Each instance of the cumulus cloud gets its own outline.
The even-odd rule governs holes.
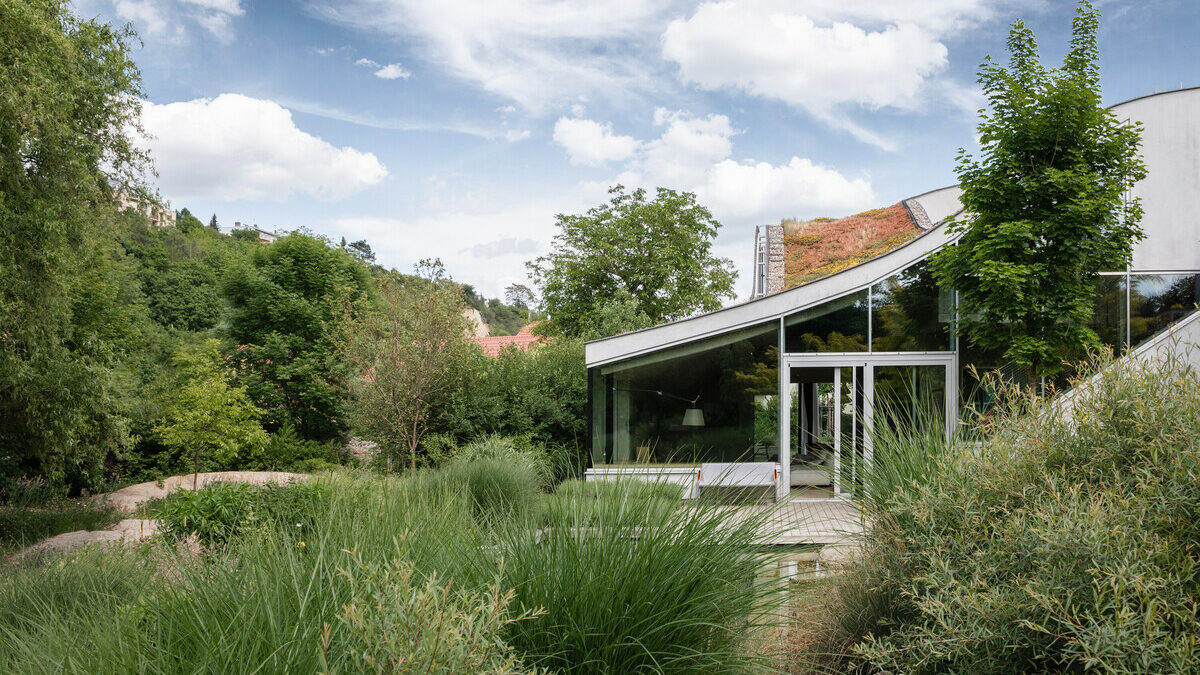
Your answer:
[[[611,123],[602,124],[592,120],[567,118],[559,118],[554,127],[553,139],[566,150],[572,164],[590,166],[600,166],[610,161],[618,161],[630,158],[638,147],[638,143],[633,137],[614,134]]]
[[[948,50],[942,40],[951,31],[960,31],[991,18],[993,10],[979,0],[949,0],[945,3],[902,3],[873,0],[850,2],[816,0],[800,3],[784,3],[771,0],[738,0],[702,3],[690,17],[672,20],[662,35],[662,56],[678,65],[680,80],[706,90],[735,90],[757,97],[778,100],[809,112],[822,121],[845,130],[861,140],[891,150],[894,144],[853,122],[844,108],[916,110],[925,104],[930,85],[946,70]],[[951,87],[933,87],[932,94],[947,92],[965,98]]]
[[[174,201],[198,198],[229,200],[265,198],[283,201],[298,193],[324,200],[338,200],[380,183],[389,173],[374,154],[347,147],[340,148],[297,128],[289,111],[276,103],[236,94],[223,94],[214,99],[201,99],[165,104],[143,103],[142,123],[151,137],[147,142],[160,176],[159,188]]]
[[[373,73],[375,76],[382,79],[392,80],[397,79],[407,79],[411,76],[411,72],[406,69],[399,63],[393,63],[381,67]]]
[[[835,169],[795,156],[780,164],[745,159],[733,160],[733,138],[738,132],[725,115],[694,116],[686,111],[672,111],[660,108],[654,112],[654,123],[663,129],[658,138],[637,145],[635,152],[612,182],[648,188],[658,186],[694,192],[722,223],[736,227],[775,220],[784,215],[839,215],[873,206],[876,198],[870,182],[866,177],[848,177]],[[596,184],[592,193],[599,195],[603,186]]]

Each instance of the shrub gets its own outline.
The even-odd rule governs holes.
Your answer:
[[[316,441],[303,438],[297,433],[293,425],[285,422],[276,433],[270,434],[268,441],[259,449],[255,449],[242,465],[245,470],[267,470],[312,472],[343,464],[345,458],[337,441]]]
[[[268,484],[255,486],[239,483],[212,483],[197,491],[181,489],[168,496],[155,513],[165,534],[174,538],[180,538],[195,534],[204,545],[221,545],[238,535],[248,526],[257,523],[287,531],[298,525],[311,527],[324,497],[324,488],[321,484],[301,482],[284,485]]]
[[[481,438],[460,448],[454,462],[455,464],[468,463],[483,459],[494,459],[519,465],[534,475],[541,485],[548,487],[553,480],[553,471],[550,457],[542,447],[535,445],[528,436],[506,437],[493,434]]]
[[[835,628],[862,665],[899,672],[1009,672],[1101,670],[1112,673],[1193,671],[1200,623],[1193,600],[1200,595],[1200,568],[1193,551],[1200,534],[1200,482],[1200,378],[1183,364],[1169,361],[1144,365],[1122,362],[1109,366],[1068,404],[1023,400],[1015,407],[1024,413],[998,421],[980,449],[963,446],[941,468],[941,477],[890,501],[887,517],[878,518],[866,544],[865,560],[836,584]]]
[[[528,664],[556,671],[590,672],[727,673],[770,669],[761,644],[750,643],[765,626],[778,624],[779,579],[762,574],[774,557],[756,546],[760,536],[771,536],[766,524],[770,511],[742,520],[730,509],[704,505],[658,509],[636,508],[640,501],[620,492],[627,489],[652,494],[625,482],[613,488],[602,488],[598,499],[583,495],[550,499],[542,528],[507,526],[500,531],[505,585],[515,589],[520,606],[545,609],[545,616],[509,626],[505,637]]]
[[[447,470],[447,476],[456,484],[463,485],[470,496],[477,514],[487,518],[512,516],[529,512],[537,500],[542,477],[530,461],[525,460],[525,455],[518,453],[507,457],[499,456],[482,456],[477,458],[456,460]]]
[[[536,617],[538,613],[529,611],[513,616],[509,612],[513,591],[501,592],[498,584],[493,584],[482,594],[456,590],[454,582],[440,583],[436,574],[420,580],[410,562],[398,559],[389,564],[368,564],[356,556],[341,574],[348,580],[352,597],[339,618],[351,637],[349,651],[354,672],[398,673],[404,672],[479,673],[515,673],[529,672],[519,667],[514,650],[502,641],[502,631],[511,624]]]

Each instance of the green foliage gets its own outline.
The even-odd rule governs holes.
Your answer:
[[[202,458],[207,469],[231,465],[240,456],[253,453],[268,442],[267,435],[258,422],[262,411],[247,400],[246,388],[233,386],[228,372],[224,369],[217,341],[209,340],[198,354],[181,354],[180,359],[187,382],[165,407],[163,420],[155,429],[167,447],[182,455],[186,453],[194,456],[194,470],[199,473]]]
[[[446,469],[449,480],[454,484],[462,487],[470,495],[475,512],[482,518],[509,518],[530,512],[536,503],[543,476],[535,462],[528,455],[514,452],[490,456],[481,456],[468,459],[458,458]]]
[[[259,471],[264,470],[309,472],[342,464],[345,460],[338,441],[314,441],[302,438],[292,426],[286,424],[272,434],[264,445],[252,447],[249,454],[236,464],[238,469]]]
[[[438,414],[437,427],[462,439],[471,439],[490,434],[528,438],[531,443],[547,447],[579,448],[587,432],[586,403],[586,372],[582,343],[576,340],[555,337],[527,351],[516,349],[503,350],[497,357],[488,358],[478,353],[472,369],[472,385],[459,391]],[[555,467],[556,472],[566,471],[564,467]]]
[[[182,663],[199,672],[239,672],[251,668],[274,672],[362,672],[364,653],[379,660],[433,654],[439,659],[518,659],[517,670],[539,665],[575,672],[769,672],[770,663],[759,654],[761,629],[778,621],[779,579],[760,574],[773,558],[750,545],[761,522],[736,521],[727,510],[702,506],[649,513],[613,492],[604,500],[546,496],[552,505],[535,520],[474,518],[471,498],[434,471],[389,478],[336,474],[312,479],[324,491],[285,518],[255,520],[222,546],[207,546],[202,556],[172,546],[86,551],[34,567],[11,567],[0,578],[0,672],[174,672]],[[445,636],[478,636],[489,643],[432,645],[411,631],[418,626],[446,626]],[[427,610],[405,616],[404,609]]]
[[[355,672],[395,673],[399,672],[512,674],[528,672],[519,666],[512,648],[503,642],[502,633],[509,625],[538,617],[538,613],[529,611],[515,616],[508,611],[513,599],[513,591],[501,592],[498,583],[489,586],[485,593],[457,592],[453,579],[443,585],[435,574],[421,580],[409,561],[396,560],[389,564],[367,564],[355,554],[352,564],[340,572],[348,581],[353,600],[347,604],[340,618],[351,637],[351,663]]]
[[[126,381],[119,355],[138,337],[130,316],[139,302],[121,258],[110,241],[115,187],[131,190],[147,159],[126,134],[138,134],[141,92],[138,70],[128,54],[132,33],[72,15],[69,3],[53,0],[15,0],[0,8],[0,92],[0,278],[0,475],[40,474],[78,490],[102,485],[104,462],[119,458],[130,444],[123,412]]]
[[[247,229],[235,229],[229,234],[232,238],[242,242],[254,243],[258,243],[259,239],[259,235],[256,231]]]
[[[1194,546],[1200,531],[1196,511],[1200,493],[1195,477],[1200,470],[1200,380],[1189,366],[1171,360],[1146,364],[1115,362],[1074,393],[1071,401],[1044,402],[1028,394],[1008,393],[982,447],[961,444],[940,468],[937,479],[894,496],[868,538],[864,563],[848,572],[837,612],[854,654],[874,667],[899,672],[1071,672],[1092,669],[1114,673],[1194,671],[1199,620],[1194,606],[1200,585]]]
[[[358,436],[378,443],[390,470],[394,458],[407,455],[411,471],[417,468],[422,439],[429,431],[434,408],[464,387],[474,345],[469,342],[466,320],[460,315],[463,304],[460,286],[442,277],[441,263],[435,263],[430,278],[380,279],[376,306],[351,308],[344,313],[340,329],[344,336],[340,353],[359,375],[351,380],[354,403],[352,422]]]
[[[1101,106],[1096,35],[1100,15],[1084,0],[1076,11],[1070,48],[1060,69],[1049,70],[1039,63],[1034,35],[1020,20],[1013,24],[1007,43],[1010,59],[1007,69],[989,59],[981,66],[979,80],[991,106],[978,125],[983,154],[977,160],[960,151],[957,169],[966,216],[950,225],[949,233],[963,235],[956,246],[947,246],[930,259],[940,284],[957,289],[961,299],[959,328],[975,347],[1004,351],[1005,359],[1028,367],[1030,376],[1052,375],[1062,367],[1062,355],[1100,346],[1088,323],[1093,307],[1095,281],[1099,271],[1124,269],[1134,242],[1142,237],[1140,199],[1124,199],[1130,187],[1147,174],[1139,154],[1140,124],[1129,125]]]
[[[304,438],[323,440],[337,437],[344,431],[345,367],[335,350],[337,323],[333,320],[336,308],[365,294],[369,281],[364,267],[349,254],[328,245],[327,240],[296,231],[267,246],[255,247],[248,264],[237,266],[225,278],[221,290],[230,307],[226,335],[236,346],[229,352],[239,378],[255,404],[265,410],[265,422],[270,430],[290,422]]]
[[[264,526],[299,537],[304,535],[305,527],[311,528],[316,514],[324,504],[325,489],[320,483],[301,482],[283,485],[269,484],[254,487],[243,483],[212,483],[196,491],[184,488],[171,493],[151,515],[157,518],[164,533],[175,540],[195,535],[203,546],[224,545],[251,526]]]
[[[638,311],[654,323],[681,318],[697,311],[719,309],[722,299],[733,297],[736,274],[731,261],[713,256],[710,248],[720,226],[707,209],[697,203],[694,194],[659,188],[652,202],[642,188],[628,192],[620,185],[610,188],[611,202],[594,208],[583,215],[557,215],[560,232],[555,236],[553,251],[527,264],[541,293],[543,306],[556,330],[569,336],[584,336],[596,323],[596,316],[604,306],[627,297],[635,298]]]
[[[251,499],[251,487],[242,483],[215,483],[195,491],[183,489],[177,491],[164,501],[157,514],[160,526],[167,535],[180,538],[194,533],[203,545],[222,544],[239,532],[248,512]]]
[[[488,326],[490,335],[494,336],[515,335],[533,318],[533,313],[525,306],[521,306],[510,302],[506,304],[498,299],[486,299],[477,293],[471,285],[462,285],[467,305],[479,311],[483,320]]]

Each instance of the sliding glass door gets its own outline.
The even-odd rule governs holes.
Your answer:
[[[872,464],[875,433],[885,436],[930,432],[934,428],[947,431],[955,421],[954,388],[954,355],[949,353],[888,354],[853,355],[809,354],[787,356],[784,360],[789,379],[783,390],[787,400],[780,408],[781,436],[787,457],[781,456],[781,467],[788,480],[783,481],[792,498],[804,499],[854,496],[863,480],[863,472]]]

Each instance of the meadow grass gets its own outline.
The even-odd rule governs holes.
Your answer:
[[[233,532],[199,547],[185,539],[126,550],[88,550],[37,564],[9,565],[0,582],[0,672],[360,672],[368,663],[414,663],[413,657],[433,672],[463,672],[464,663],[481,672],[523,672],[537,667],[567,672],[757,672],[773,663],[747,643],[757,627],[774,619],[780,582],[760,574],[764,559],[751,545],[762,522],[730,520],[727,509],[698,505],[656,509],[634,508],[643,498],[592,498],[569,493],[543,496],[536,508],[481,512],[476,495],[448,472],[425,471],[399,479],[345,473],[316,476],[307,488],[281,488],[271,502],[248,510]],[[452,624],[463,628],[432,644],[420,637],[432,626]],[[301,498],[278,497],[293,489],[308,490]],[[415,606],[428,623],[412,622]],[[388,600],[399,592],[412,602]]]

